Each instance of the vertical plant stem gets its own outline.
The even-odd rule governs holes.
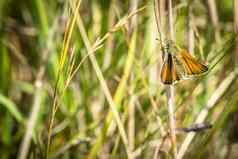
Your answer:
[[[49,156],[50,147],[51,141],[51,135],[53,127],[55,116],[59,106],[57,100],[57,95],[59,80],[60,82],[62,72],[66,62],[67,54],[69,48],[70,42],[74,28],[76,20],[78,14],[73,14],[73,15],[69,22],[68,21],[67,29],[64,36],[63,47],[61,51],[60,57],[59,68],[57,74],[57,78],[54,89],[53,104],[51,111],[50,122],[49,120],[48,136],[46,150],[46,158],[50,157]],[[75,13],[79,11],[81,0],[79,0],[75,2],[76,4],[76,9]]]
[[[80,14],[78,14],[77,21],[77,25],[79,29],[81,36],[85,45],[89,55],[89,59],[90,59],[94,69],[99,81],[104,94],[108,102],[111,109],[112,114],[117,125],[119,130],[119,133],[121,137],[127,152],[128,158],[131,158],[131,153],[128,147],[128,141],[126,133],[124,127],[120,118],[119,113],[116,108],[117,108],[115,102],[114,102],[108,87],[106,82],[104,78],[100,68],[95,57],[92,53],[93,51],[94,53],[94,46],[92,46],[87,35],[83,22],[81,18]],[[71,5],[72,10],[74,11],[74,7],[75,6]],[[70,4],[72,4],[71,2]]]
[[[176,138],[176,122],[174,112],[174,86],[168,86],[167,90],[168,106],[169,120],[170,136],[172,144],[173,155],[175,158],[177,153]]]
[[[130,99],[129,103],[128,107],[129,105],[128,112],[129,110],[128,115],[128,138],[129,144],[129,148],[133,153],[135,146],[135,104],[136,96],[131,94],[132,95]],[[132,92],[133,94],[133,91]]]
[[[162,0],[154,0],[154,7],[155,19],[158,31],[159,37],[159,41],[161,44],[161,46],[164,39],[163,35],[164,29],[163,31],[164,27],[163,27],[164,25],[163,24],[164,20],[163,22],[164,12],[164,1]]]
[[[215,38],[216,42],[220,42],[220,30],[219,21],[216,5],[216,1],[214,0],[207,0],[208,8],[209,12],[213,27],[214,27],[215,31]]]
[[[168,86],[167,91],[168,105],[169,119],[170,135],[172,143],[173,157],[176,158],[177,151],[176,138],[176,124],[174,112],[174,91],[175,93],[173,84],[172,86]],[[172,4],[172,0],[168,0],[168,19],[169,31],[171,40],[175,41],[175,34],[173,24],[173,17]]]
[[[173,40],[174,42],[175,38],[175,35],[174,28],[173,24],[174,26],[173,21],[173,11],[172,4],[172,0],[168,0],[167,4],[168,2],[168,21],[169,31],[169,35],[172,41]]]
[[[36,123],[40,109],[42,88],[43,82],[42,82],[46,67],[46,63],[48,59],[50,52],[52,52],[54,46],[53,45],[54,36],[57,30],[58,26],[59,18],[57,17],[54,22],[52,27],[49,31],[43,29],[44,35],[45,37],[48,33],[48,36],[43,38],[47,38],[46,47],[42,54],[41,59],[41,64],[37,72],[36,79],[34,84],[35,88],[33,100],[32,109],[30,113],[29,119],[28,119],[26,127],[26,131],[21,144],[18,156],[18,159],[23,159],[27,158],[27,156],[29,149],[31,141],[32,135],[33,135],[33,131],[35,128]],[[46,32],[45,31],[48,31],[46,34]],[[45,19],[47,18],[42,18]]]
[[[40,19],[39,21],[40,21],[41,30],[44,37],[45,38],[47,37],[48,29],[48,25],[49,27],[48,22],[48,18],[45,6],[44,7],[44,2],[40,0],[36,0],[32,1],[35,2],[36,7],[38,15]]]
[[[32,108],[29,119],[28,120],[27,125],[26,132],[22,141],[20,148],[18,159],[26,159],[27,157],[33,132],[33,131],[35,127],[36,122],[40,108],[41,100],[42,80],[41,82],[42,74],[44,72],[40,71],[40,75],[38,75],[38,78],[35,83],[35,91]]]
[[[236,36],[238,33],[238,0],[234,0],[234,30]],[[238,43],[237,39],[235,40],[236,42],[234,54],[234,58],[235,72],[238,73],[238,64],[237,60],[238,56]]]
[[[130,21],[130,32],[134,30],[137,25],[137,17],[139,16],[136,15],[132,17]],[[137,10],[138,6],[138,0],[131,0],[130,3],[130,11],[133,12]]]
[[[110,66],[111,62],[112,55],[113,51],[114,41],[114,36],[112,36],[110,35],[107,40],[106,42],[105,51],[103,66],[102,66],[104,71],[105,70]],[[108,15],[108,27],[110,30],[113,26],[115,22],[116,17],[114,7],[115,0],[112,0],[110,3],[110,5]]]
[[[128,145],[131,152],[135,151],[134,150],[135,144],[135,100],[136,96],[134,94],[133,96],[134,88],[133,84],[132,85],[130,93],[131,97],[129,101],[129,105],[128,120],[128,139],[129,145]],[[129,33],[132,33],[134,37],[134,34],[137,34],[137,14],[130,19]],[[130,0],[130,12],[134,12],[138,8],[138,4],[139,0]],[[130,78],[132,82],[133,83],[134,78],[133,74],[131,74],[131,78]],[[134,158],[132,154],[131,158]],[[136,41],[135,44],[136,46]]]
[[[173,157],[175,158],[177,153],[176,138],[176,124],[174,112],[174,86],[170,85],[172,86],[167,86],[166,90],[167,94],[167,100],[169,119],[170,137],[172,144]],[[157,0],[155,0],[154,3],[155,6],[154,7],[156,22],[159,34],[159,39],[161,43],[161,46],[164,39],[163,38],[164,27],[162,17],[164,17],[163,10],[164,6],[163,5],[163,1]],[[170,39],[174,41],[175,40],[175,36],[173,24],[173,19],[172,4],[172,0],[168,0],[167,3],[168,7],[168,21],[169,35]]]
[[[193,20],[192,5],[192,1],[190,0],[188,3],[188,8],[187,23],[187,38],[188,52],[192,54],[194,49],[194,33],[192,25],[193,25]]]
[[[161,49],[162,49],[163,39],[164,41],[164,34],[163,36],[164,30],[164,18],[163,18],[165,14],[164,15],[165,9],[165,1],[163,0],[154,0],[154,8],[155,20],[159,36],[159,40]],[[155,117],[157,118],[159,124],[158,124],[161,130],[161,133],[163,136],[164,132],[164,131],[161,120],[159,116]],[[155,109],[155,111],[157,107],[156,106],[155,101],[154,103],[153,98],[150,98],[151,100],[152,105]],[[161,61],[163,61],[162,58]],[[160,145],[160,144],[161,143],[157,144]]]

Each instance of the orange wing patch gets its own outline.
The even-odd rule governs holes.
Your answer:
[[[175,62],[174,63],[173,58],[171,54],[168,54],[168,58],[164,62],[162,66],[161,73],[161,79],[162,83],[169,85],[173,84],[180,80],[179,76],[176,69]]]
[[[205,65],[195,60],[186,50],[182,50],[180,54],[181,56],[181,61],[183,66],[185,70],[185,74],[188,75],[199,75],[204,73],[208,71],[208,67]]]

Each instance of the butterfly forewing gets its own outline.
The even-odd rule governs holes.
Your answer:
[[[170,85],[175,83],[180,80],[179,76],[176,69],[175,63],[171,54],[169,53],[168,53],[167,57],[164,62],[161,69],[161,79],[162,83]]]
[[[185,75],[191,76],[192,75],[199,75],[204,73],[208,71],[208,67],[205,65],[195,60],[186,50],[182,50],[180,54],[180,59],[183,66],[184,67]]]

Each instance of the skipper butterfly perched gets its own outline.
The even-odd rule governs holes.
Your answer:
[[[199,62],[189,54],[187,50],[183,49],[178,51],[173,45],[173,41],[167,41],[163,47],[162,45],[162,55],[163,63],[161,68],[161,72],[160,74],[162,83],[167,85],[171,85],[176,83],[182,79],[183,79],[191,77],[201,75],[208,71],[208,67],[204,64],[200,62]]]

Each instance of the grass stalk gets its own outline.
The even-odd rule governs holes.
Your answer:
[[[167,100],[168,111],[169,119],[170,137],[172,144],[173,157],[175,158],[177,153],[176,136],[176,124],[174,112],[174,86],[170,85],[172,86],[167,86],[166,90]],[[157,27],[158,29],[160,44],[162,45],[164,39],[163,36],[164,29],[163,20],[164,13],[162,9],[165,8],[161,5],[163,5],[163,2],[159,0],[155,0],[154,3],[154,9]],[[167,3],[168,7],[168,21],[169,35],[170,39],[174,41],[175,40],[175,36],[173,24],[173,17],[172,4],[172,0],[168,0]]]
[[[234,31],[237,36],[238,33],[238,0],[234,0]],[[235,60],[234,63],[235,68],[235,72],[238,73],[238,63],[236,59],[238,58],[238,45],[237,40],[236,38],[236,42],[234,54],[235,54],[234,57]]]
[[[135,103],[136,97],[134,94],[134,86],[132,83],[131,90],[129,91],[131,98],[129,99],[128,112],[128,142],[130,151],[133,152],[135,147]],[[139,16],[135,15],[130,20],[129,32],[134,34],[133,35],[132,39],[133,38],[135,37],[133,36],[137,34],[137,25],[138,17]],[[130,12],[133,12],[137,10],[138,6],[138,0],[131,0],[130,3]],[[130,79],[132,82],[133,84],[134,78],[134,74],[132,74]],[[131,52],[132,55],[135,55],[135,50],[137,49],[133,48],[133,52]],[[131,41],[131,44],[136,43],[136,41],[135,42]],[[134,56],[133,56],[131,60],[134,61]],[[134,158],[132,154],[131,157],[132,158]],[[134,39],[136,40],[136,38]],[[134,47],[136,47],[135,45]]]
[[[173,155],[175,158],[177,153],[176,136],[176,124],[174,112],[174,86],[168,86],[167,91],[166,89],[167,93],[168,107],[169,122],[170,136],[172,144]]]
[[[219,43],[221,38],[220,37],[220,28],[218,15],[217,11],[216,2],[215,0],[207,0],[208,8],[209,12],[213,27],[214,27],[215,31],[215,38],[216,42],[218,42]]]
[[[216,106],[216,105],[219,100],[229,88],[234,81],[237,77],[237,75],[235,72],[231,72],[221,83],[211,96],[207,102],[207,103],[198,115],[195,121],[195,124],[203,123],[205,120],[210,110]],[[191,132],[193,133],[189,133],[184,140],[178,152],[177,158],[175,159],[182,159],[188,149],[189,146],[194,138],[196,134],[197,133]]]
[[[238,0],[222,1],[211,0],[197,1],[154,0],[150,1],[131,0],[123,1],[84,1],[80,0],[60,1],[48,1],[36,0],[18,4],[9,0],[0,2],[0,124],[0,158],[14,158],[18,159],[35,158],[42,158],[47,159],[71,157],[94,159],[99,158],[127,158],[131,159],[142,158],[199,158],[203,157],[212,158],[231,158],[236,155],[234,143],[237,141],[235,124],[237,116],[238,63],[238,42],[236,38],[238,31]],[[179,49],[173,48],[169,49],[181,81],[172,86],[164,85],[160,82],[162,66],[166,70],[166,54],[163,50],[170,40],[186,49],[197,59],[208,66],[209,70],[202,77],[186,76],[194,63],[179,55]],[[191,64],[190,68],[185,68],[186,63]],[[172,64],[168,64],[167,71],[171,69]],[[206,85],[208,80],[213,81]],[[222,150],[217,153],[216,149]]]
[[[191,0],[188,3],[187,24],[187,38],[188,52],[192,54],[194,50],[194,38],[193,23],[193,14],[192,9],[193,11],[192,2]]]
[[[175,158],[176,158],[177,152],[176,135],[176,123],[174,111],[175,105],[174,99],[175,89],[173,85],[169,86],[168,85],[166,91],[167,93],[168,108],[169,116],[169,120],[170,136],[172,144],[173,156]],[[172,4],[172,0],[168,0],[168,20],[169,32],[171,40],[175,41],[175,35],[173,23],[173,13]]]
[[[36,78],[34,86],[35,86],[35,91],[33,99],[32,109],[30,113],[29,119],[28,119],[26,127],[26,131],[22,140],[18,156],[18,159],[23,159],[27,158],[28,153],[31,141],[31,140],[38,116],[40,109],[41,102],[42,84],[43,77],[45,73],[46,65],[46,63],[48,59],[50,53],[53,49],[53,39],[55,34],[57,30],[59,18],[56,18],[51,29],[49,30],[46,44],[46,48],[43,52],[41,60],[41,64],[37,72]],[[49,29],[43,29],[44,35],[45,36],[47,30]],[[40,8],[41,8],[42,11],[42,5]],[[45,19],[47,18],[43,18],[42,20]]]
[[[115,104],[117,109],[120,109],[120,104],[126,87],[126,83],[128,79],[129,75],[133,62],[133,60],[132,60],[134,56],[132,53],[134,52],[135,47],[133,43],[135,42],[133,42],[130,49],[129,50],[128,56],[124,71],[123,76],[116,90],[116,92],[113,98],[113,100]],[[88,158],[95,158],[97,153],[102,145],[105,138],[105,136],[107,133],[108,128],[112,120],[113,115],[111,111],[107,114],[105,125],[104,126],[101,130],[102,130],[96,140],[94,145],[90,151]],[[139,12],[145,9],[145,7],[143,7],[130,13],[129,15],[119,20],[109,32],[105,34],[102,38],[97,40],[94,44],[94,46],[98,46],[98,45],[103,43],[110,35],[112,32],[116,31],[121,27],[132,17]],[[84,38],[88,41],[86,35],[82,34]],[[88,55],[92,54],[94,52],[90,53],[89,51]],[[80,26],[81,24],[79,23],[78,25]],[[87,44],[89,43],[86,44],[89,46],[91,46]],[[135,41],[135,40],[136,39],[132,40]],[[96,49],[93,50],[96,51]]]
[[[55,116],[56,113],[59,105],[58,106],[57,99],[57,94],[59,81],[64,67],[66,59],[69,46],[70,40],[72,35],[76,20],[78,14],[73,14],[73,15],[68,24],[67,27],[64,37],[63,46],[60,56],[61,55],[60,59],[59,68],[57,75],[57,79],[55,84],[53,100],[53,104],[50,119],[48,133],[47,145],[46,152],[46,158],[50,157],[49,156],[50,147],[51,141],[51,135],[53,127]],[[76,11],[73,13],[77,13],[79,11],[80,3],[81,5],[81,0],[80,0],[77,2]]]
[[[128,110],[129,108],[128,113],[128,133],[129,149],[132,151],[134,151],[135,145],[135,102],[136,96],[134,95],[132,95],[129,102],[128,107],[129,107]]]
[[[123,142],[126,149],[128,158],[131,158],[131,153],[128,147],[128,141],[126,133],[121,120],[119,114],[118,110],[116,109],[117,107],[112,97],[108,87],[104,78],[101,70],[94,55],[90,53],[94,52],[94,47],[96,46],[91,45],[91,42],[90,42],[88,37],[80,15],[78,15],[77,22],[78,27],[82,38],[87,50],[94,69],[99,81],[102,88],[104,94],[108,102],[111,109],[112,115],[114,119],[115,120],[119,130],[119,132]],[[91,154],[87,157],[90,158],[95,158],[96,153],[89,153]],[[135,39],[133,39],[132,45],[131,49],[133,50],[134,53],[135,43]],[[99,142],[101,142],[102,137],[98,138],[100,139]],[[72,4],[71,3],[71,7],[74,8]],[[120,94],[122,95],[123,93],[121,92]]]
[[[46,10],[45,6],[44,5],[43,1],[39,0],[37,0],[33,1],[37,4],[34,5],[36,5],[37,11],[40,19],[39,19],[42,32],[42,33],[45,39],[46,37],[47,39],[48,29],[48,25],[49,27],[48,22],[48,17],[46,13],[47,13]]]
[[[114,42],[114,38],[113,36],[109,36],[106,42],[105,51],[103,66],[103,70],[105,70],[110,66],[111,62],[112,55],[113,51]],[[110,3],[110,5],[108,15],[108,28],[112,28],[115,22],[116,16],[114,9],[114,6],[115,0],[112,0]]]
[[[90,52],[84,57],[83,58],[77,66],[74,71],[71,71],[70,75],[66,82],[63,92],[61,95],[62,96],[69,85],[70,82],[76,74],[80,67],[89,56],[91,54],[94,56],[93,54],[102,46],[104,41],[108,39],[112,33],[120,29],[123,25],[127,23],[128,20],[136,14],[145,9],[145,6],[136,10],[118,21],[109,32],[108,32],[101,38],[97,39],[93,45],[94,47],[92,51]],[[95,158],[99,148],[102,144],[107,130],[112,120],[112,115],[111,111],[107,114],[105,126],[102,129],[101,133],[96,140],[96,141],[89,155],[90,157],[88,158]],[[125,88],[125,82],[120,82],[120,83],[116,92],[116,94],[113,99],[115,102],[116,106],[120,107],[120,104],[119,104],[122,98],[122,96],[117,96],[117,94],[121,94],[122,91],[123,93],[123,89],[121,88]],[[128,62],[126,65],[124,75],[123,77],[127,77],[127,78],[122,78],[125,79],[121,81],[127,81],[128,78],[127,73],[128,74],[132,64],[132,62]],[[56,105],[56,100],[54,100],[54,104],[52,105]],[[71,8],[73,9],[74,7],[71,3]],[[65,38],[64,40],[64,44],[65,42],[67,38]],[[132,58],[128,58],[131,59],[127,61],[131,61]],[[63,59],[62,57],[61,55],[61,59]]]
[[[19,153],[18,158],[19,159],[26,159],[27,157],[33,132],[36,122],[38,115],[38,113],[40,109],[41,100],[42,84],[42,80],[41,82],[42,75],[40,75],[40,77],[36,80],[35,84],[35,88],[36,90],[34,95],[33,104],[29,119],[28,118],[26,132],[23,139],[21,144]],[[40,73],[42,74],[41,71]]]

